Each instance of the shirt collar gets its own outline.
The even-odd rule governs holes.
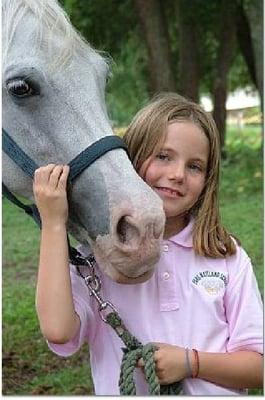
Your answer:
[[[168,241],[184,247],[192,248],[193,246],[193,237],[192,233],[194,224],[194,220],[195,219],[191,218],[188,224],[185,228],[175,235],[169,238]]]

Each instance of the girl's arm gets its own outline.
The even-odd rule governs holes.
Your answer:
[[[256,352],[248,351],[238,351],[231,353],[215,353],[199,352],[199,371],[198,378],[210,381],[220,385],[232,388],[263,388],[263,359],[262,355]]]
[[[48,166],[40,168],[35,172],[33,190],[42,221],[39,268],[36,295],[36,307],[42,333],[50,342],[57,343],[65,343],[73,338],[77,332],[80,326],[80,320],[74,309],[71,286],[68,257],[67,233],[66,226],[68,215],[68,206],[66,190],[67,179],[69,171],[69,167],[50,164]]]
[[[238,389],[259,388],[263,388],[263,358],[261,354],[253,351],[239,351],[231,353],[211,353],[198,351],[199,361],[199,369],[197,378],[209,381],[221,386]],[[154,357],[156,362],[156,372],[161,384],[169,384],[191,376],[187,364],[185,349],[177,346],[160,343],[154,343],[159,348],[155,353]],[[189,350],[189,360],[193,371],[196,372],[197,364],[193,350]],[[138,366],[143,368],[143,361],[139,360]]]

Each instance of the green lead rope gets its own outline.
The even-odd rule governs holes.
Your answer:
[[[122,349],[123,353],[119,383],[120,393],[122,395],[136,395],[136,388],[133,376],[138,361],[141,357],[144,362],[144,370],[145,378],[149,386],[149,395],[176,395],[180,393],[182,388],[180,381],[169,385],[160,385],[155,372],[154,352],[158,349],[151,343],[144,345],[133,336],[132,336],[123,323],[117,312],[111,312],[106,317],[107,323],[112,327],[123,342],[126,347]]]

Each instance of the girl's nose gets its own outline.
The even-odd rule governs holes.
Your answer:
[[[185,178],[185,166],[180,163],[179,163],[172,165],[169,171],[169,175],[168,176],[170,180],[174,180],[178,182],[179,183],[183,183],[183,182]]]

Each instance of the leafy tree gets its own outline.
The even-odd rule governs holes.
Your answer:
[[[213,84],[213,93],[214,105],[213,116],[220,134],[221,144],[222,148],[225,146],[225,139],[226,107],[226,103],[228,87],[228,74],[235,54],[236,34],[234,21],[235,15],[235,4],[229,0],[220,0],[220,21],[217,34],[218,45],[216,62],[215,67],[215,76]]]
[[[242,4],[249,22],[250,34],[254,56],[255,75],[256,79],[256,84],[260,95],[261,101],[262,106],[263,104],[263,32],[263,0],[241,0],[241,4]]]
[[[199,29],[197,11],[197,2],[192,0],[187,8],[187,2],[184,0],[180,0],[177,2],[176,21],[178,21],[176,28],[179,38],[179,77],[178,88],[180,93],[195,101],[199,101],[200,62],[200,50]]]
[[[260,9],[261,0],[212,0],[208,3],[203,0],[167,0],[61,0],[73,23],[93,46],[110,54],[113,58],[113,76],[107,88],[107,101],[112,119],[118,124],[126,124],[142,104],[146,101],[150,94],[160,90],[175,90],[195,100],[202,94],[209,94],[215,101],[215,116],[224,141],[225,113],[224,106],[227,92],[243,86],[258,85],[257,64],[259,69],[262,61],[257,62],[257,42],[260,48],[262,42],[253,29],[255,17],[260,30],[260,18],[253,10],[253,2]],[[234,29],[237,34],[228,35]],[[254,50],[254,40],[256,40],[256,46]],[[223,83],[220,88],[220,78]]]
[[[134,0],[135,8],[136,8],[141,28],[146,43],[148,54],[148,66],[150,77],[149,81],[150,83],[150,94],[166,90],[171,91],[176,91],[176,84],[172,66],[172,57],[169,39],[168,28],[167,22],[161,0]]]
[[[73,24],[93,46],[101,50],[108,52],[114,57],[120,54],[124,45],[129,38],[131,30],[133,30],[137,24],[137,18],[130,0],[95,0],[61,0],[61,2],[69,16]]]
[[[110,117],[115,125],[127,125],[130,120],[149,98],[147,62],[147,54],[146,49],[138,34],[137,36],[134,32],[131,32],[120,53],[113,64],[113,75],[107,86],[107,101]]]

